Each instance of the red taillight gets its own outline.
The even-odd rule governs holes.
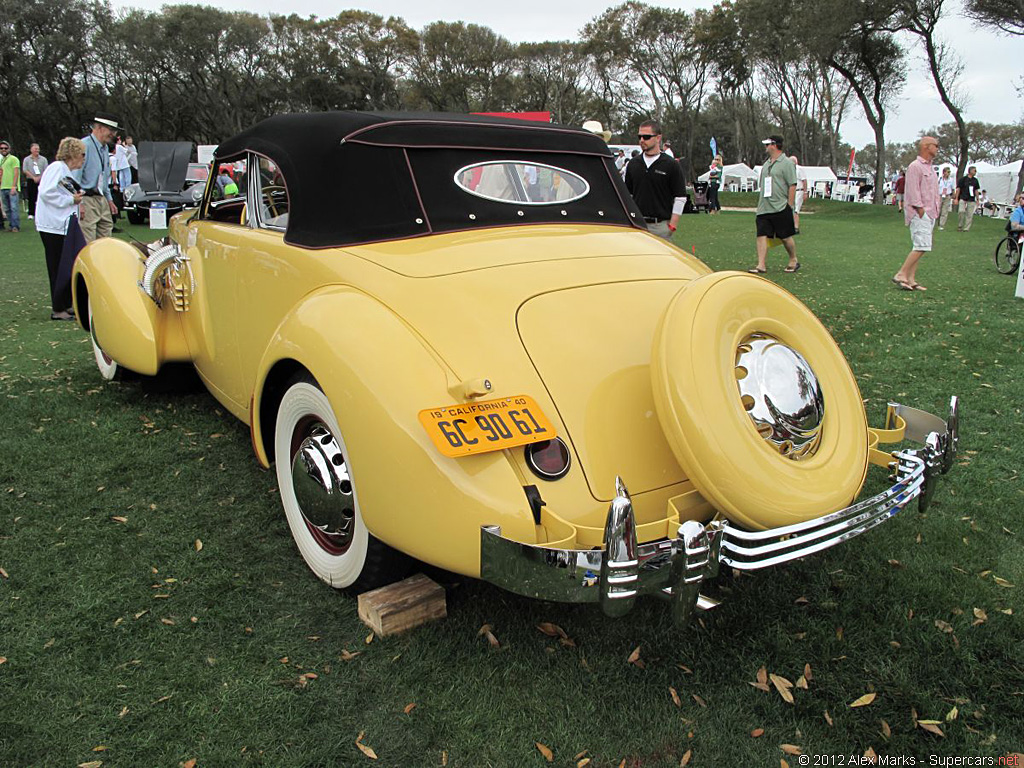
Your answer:
[[[526,446],[525,453],[526,462],[532,471],[539,477],[545,480],[555,480],[564,476],[568,471],[570,464],[570,453],[565,443],[559,437],[552,440],[538,442]]]

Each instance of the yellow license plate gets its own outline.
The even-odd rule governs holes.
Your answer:
[[[419,419],[437,449],[445,456],[456,457],[505,449],[555,438],[555,428],[530,396],[520,395],[500,399],[444,406],[419,411]]]

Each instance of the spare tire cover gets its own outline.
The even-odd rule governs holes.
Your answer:
[[[795,297],[768,280],[737,272],[721,272],[697,278],[679,291],[669,304],[654,338],[651,367],[658,418],[676,458],[700,493],[728,518],[752,530],[781,527],[823,515],[848,506],[859,493],[867,471],[868,439],[866,416],[857,383],[840,349],[820,321]],[[825,401],[818,445],[814,451],[798,460],[787,457],[762,437],[744,406],[738,384],[737,355],[741,344],[758,334],[771,336],[803,357],[818,380]]]

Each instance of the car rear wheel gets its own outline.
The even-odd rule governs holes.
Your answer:
[[[408,571],[409,559],[376,538],[367,530],[360,511],[358,494],[347,449],[337,418],[325,394],[311,377],[302,374],[291,381],[281,401],[275,424],[275,459],[279,491],[291,533],[305,562],[322,581],[333,587],[357,593],[396,581]]]
[[[145,223],[147,219],[146,214],[135,210],[126,211],[129,222],[133,224],[138,225]]]
[[[652,353],[652,380],[658,416],[673,453],[699,492],[728,518],[753,530],[791,525],[845,507],[858,495],[867,472],[867,421],[857,383],[843,355],[821,322],[796,298],[768,280],[739,273],[725,272],[700,277],[679,291],[667,309],[655,337]]]

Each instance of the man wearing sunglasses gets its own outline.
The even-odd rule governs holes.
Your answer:
[[[649,120],[639,125],[638,140],[643,153],[633,157],[626,166],[625,180],[627,188],[642,213],[650,232],[670,241],[676,230],[678,219],[684,208],[686,189],[685,179],[678,163],[670,156],[662,152],[661,143],[662,128],[657,121]]]

